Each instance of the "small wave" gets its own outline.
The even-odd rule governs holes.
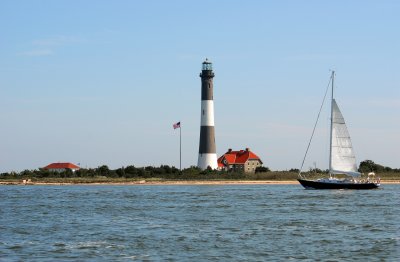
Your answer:
[[[80,242],[69,244],[66,245],[66,248],[69,249],[84,249],[99,248],[104,247],[108,245],[108,243],[104,241],[89,241],[85,242]]]

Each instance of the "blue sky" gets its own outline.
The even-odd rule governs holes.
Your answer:
[[[165,164],[179,166],[179,131],[173,130],[172,124],[180,120],[182,124],[183,166],[196,165],[200,130],[200,78],[201,64],[206,57],[212,60],[215,72],[214,89],[217,154],[222,155],[228,148],[239,149],[249,147],[262,158],[264,165],[276,170],[299,168],[332,68],[337,72],[335,94],[349,128],[358,162],[367,159],[387,166],[400,167],[400,81],[398,72],[400,67],[399,1],[154,1],[49,1],[21,1],[1,0],[0,5],[0,172],[18,171],[42,167],[52,162],[73,162],[87,168],[105,164],[112,168],[130,165],[140,166]],[[325,109],[305,167],[327,168],[329,115]]]

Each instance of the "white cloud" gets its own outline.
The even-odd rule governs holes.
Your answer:
[[[32,50],[21,52],[16,55],[25,56],[32,56],[30,57],[37,56],[35,57],[44,56],[48,56],[53,55],[55,54],[57,49],[67,45],[70,45],[82,43],[87,42],[83,39],[78,37],[73,36],[57,35],[59,36],[48,37],[50,38],[38,39],[31,42],[32,48]]]
[[[309,61],[322,60],[322,61],[326,60],[330,61],[332,60],[336,60],[339,58],[347,58],[344,56],[328,54],[299,54],[297,55],[288,56],[284,59],[291,61]]]
[[[18,55],[23,56],[30,56],[32,57],[37,56],[35,57],[42,56],[49,56],[54,54],[53,50],[47,49],[40,49],[36,50],[32,50],[18,53]]]
[[[38,39],[33,41],[32,44],[36,46],[60,46],[70,44],[81,43],[85,42],[85,40],[81,38],[73,36],[57,35],[59,36],[48,37],[50,38]]]
[[[398,98],[382,98],[378,99],[374,99],[368,100],[364,102],[364,105],[376,107],[393,108],[400,108],[400,99]]]

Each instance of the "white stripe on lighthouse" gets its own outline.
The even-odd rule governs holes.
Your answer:
[[[217,154],[215,153],[200,153],[198,159],[198,167],[202,169],[206,169],[209,165],[212,169],[216,169],[218,168],[217,159]]]
[[[214,101],[212,100],[205,100],[201,101],[201,126],[214,126]]]

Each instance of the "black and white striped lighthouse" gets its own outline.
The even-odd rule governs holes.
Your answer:
[[[214,74],[212,70],[212,63],[206,59],[202,64],[202,72],[200,73],[201,81],[201,118],[200,139],[199,148],[198,167],[201,169],[205,169],[209,166],[213,169],[218,168],[216,150],[215,136],[214,113],[213,88],[213,80]]]

